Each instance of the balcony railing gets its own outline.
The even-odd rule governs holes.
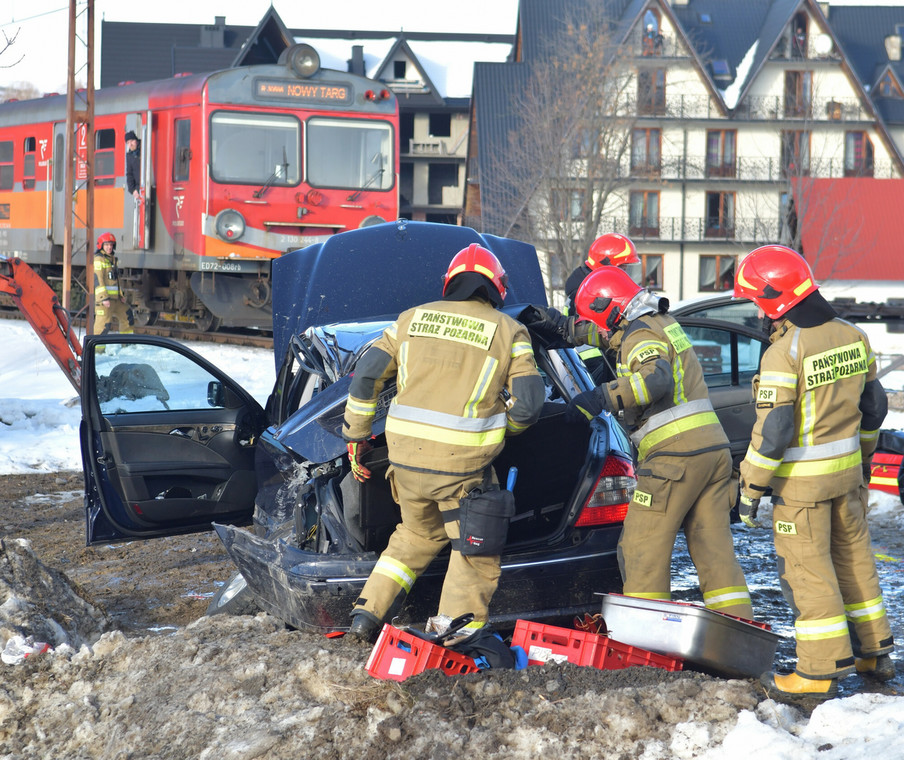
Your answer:
[[[746,98],[734,111],[734,117],[753,120],[784,120],[788,119],[816,121],[822,122],[829,121],[866,121],[871,119],[856,98],[825,97],[811,99],[808,103],[783,95],[774,96],[754,96]]]
[[[771,158],[738,156],[734,163],[710,165],[704,156],[663,156],[659,164],[636,163],[629,169],[625,168],[628,177],[639,181],[678,180],[708,180],[752,182],[780,182],[786,180],[788,174],[780,157]],[[897,173],[891,161],[873,161],[871,174],[865,166],[860,172],[846,168],[844,158],[821,159],[811,158],[810,167],[805,175],[817,178],[837,178],[853,176],[866,176],[881,179],[897,178]]]
[[[622,217],[611,217],[603,222],[608,230],[625,234],[636,240],[650,240],[666,242],[694,242],[719,240],[735,242],[740,244],[761,243],[773,243],[778,241],[781,224],[778,219],[753,217],[739,217],[729,220],[706,217],[661,217],[657,220],[632,220]]]
[[[466,145],[464,140],[460,140],[453,145],[451,139],[435,138],[429,138],[425,139],[410,139],[408,155],[427,156],[443,156],[463,158],[466,154]]]

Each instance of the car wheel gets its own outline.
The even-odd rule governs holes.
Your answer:
[[[259,605],[241,573],[237,572],[212,597],[206,612],[208,616],[218,614],[240,615],[255,614],[260,611]]]

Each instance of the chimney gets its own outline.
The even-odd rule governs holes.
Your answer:
[[[201,27],[200,38],[200,46],[206,48],[223,48],[225,45],[224,39],[225,21],[225,16],[215,16],[215,21],[213,25],[205,25]]]
[[[885,37],[884,42],[889,61],[901,61],[902,43],[902,38],[900,34],[896,34]]]
[[[365,76],[365,68],[363,52],[363,45],[352,45],[352,58],[347,62],[349,73],[361,76]]]

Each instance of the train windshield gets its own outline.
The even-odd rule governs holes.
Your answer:
[[[311,118],[306,125],[306,179],[311,186],[324,187],[337,187],[358,190],[389,190],[393,185],[394,180],[392,151],[393,139],[391,125],[386,122],[329,118]]]
[[[259,113],[217,112],[211,116],[211,175],[214,180],[223,183],[247,183],[271,186],[288,186],[298,184],[300,177],[299,167],[300,123],[294,116]]]

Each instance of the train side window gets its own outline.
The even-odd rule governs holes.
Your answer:
[[[14,183],[13,154],[13,141],[0,141],[0,190],[12,190]]]
[[[173,168],[173,182],[189,181],[190,171],[190,162],[191,156],[190,141],[191,123],[189,118],[183,119],[176,119],[174,123],[175,138],[174,145]]]
[[[102,129],[95,132],[95,185],[113,185],[115,181],[115,129]]]
[[[23,189],[34,189],[35,185],[36,149],[36,137],[28,137],[24,139],[23,178]]]

